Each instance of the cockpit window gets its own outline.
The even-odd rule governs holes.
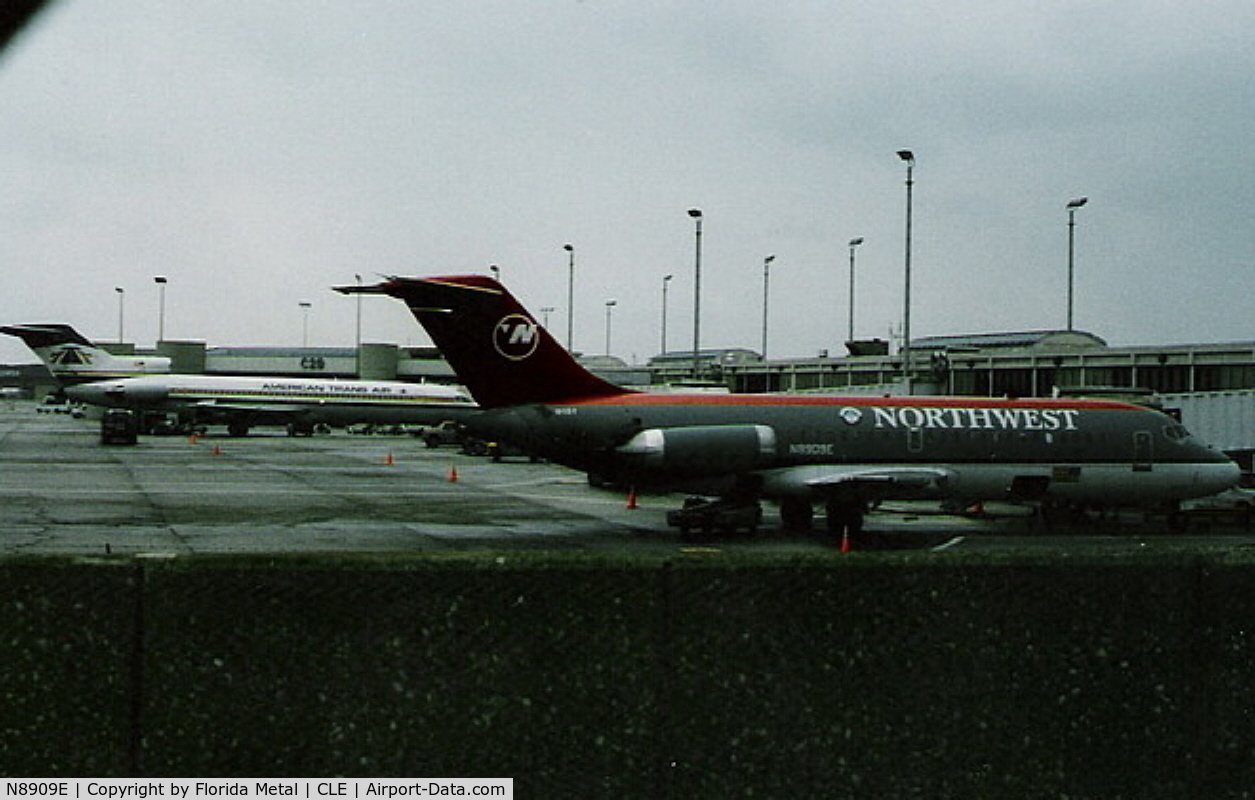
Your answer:
[[[1185,427],[1179,424],[1174,423],[1165,426],[1164,432],[1168,439],[1178,442],[1183,442],[1192,436]]]

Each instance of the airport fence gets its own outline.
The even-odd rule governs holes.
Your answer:
[[[10,776],[359,777],[513,777],[520,797],[1216,798],[1250,796],[1255,786],[1255,561],[1245,554],[1061,557],[866,555],[768,559],[710,554],[626,563],[607,557],[532,555],[449,559],[195,558],[166,561],[31,559],[0,562],[0,773]]]

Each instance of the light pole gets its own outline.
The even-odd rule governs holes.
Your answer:
[[[660,354],[665,354],[667,351],[667,310],[668,288],[670,282],[674,276],[670,274],[663,276],[662,287],[662,302],[661,325],[661,345]]]
[[[360,380],[362,373],[362,317],[361,313],[362,309],[362,279],[360,274],[355,274],[355,278],[358,290],[356,294],[356,319],[355,342],[355,374]]]
[[[612,299],[605,301],[606,317],[606,343],[605,352],[608,357],[611,353],[611,330],[612,310],[617,304],[617,300]]]
[[[913,394],[912,385],[910,339],[911,281],[912,208],[913,172],[915,158],[911,150],[901,150],[896,154],[907,164],[906,191],[905,265],[904,313],[903,326],[903,339],[901,351],[903,366],[905,393],[909,395]]]
[[[569,253],[568,302],[567,310],[568,314],[567,325],[567,347],[569,352],[574,353],[573,344],[573,319],[574,313],[573,296],[573,292],[575,273],[575,263],[574,248],[572,244],[568,243],[562,247]]]
[[[763,310],[762,333],[762,342],[761,349],[763,360],[767,359],[768,306],[769,304],[769,268],[775,258],[775,254],[764,257],[763,268]]]
[[[849,298],[848,343],[855,341],[855,258],[856,248],[864,243],[864,237],[857,237],[849,240]]]
[[[1074,330],[1074,246],[1075,212],[1089,201],[1087,197],[1081,197],[1069,201],[1066,206],[1068,214],[1068,276],[1067,299],[1067,330],[1070,332]]]
[[[118,340],[119,344],[124,343],[124,304],[125,290],[121,287],[114,287],[118,297]]]
[[[302,348],[308,347],[308,334],[309,312],[311,307],[311,303],[307,301],[300,301],[298,305],[302,309],[303,319]]]
[[[697,379],[700,375],[700,312],[701,290],[701,252],[703,211],[697,208],[690,208],[687,213],[695,222],[695,272],[694,295],[694,315],[693,360],[693,378]]]
[[[159,291],[159,327],[157,341],[159,343],[164,341],[165,296],[166,286],[168,282],[167,276],[154,276],[154,282],[158,285]]]

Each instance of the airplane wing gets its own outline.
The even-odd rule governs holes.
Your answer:
[[[856,486],[862,487],[913,490],[923,490],[941,487],[951,476],[950,472],[942,469],[907,467],[889,467],[887,468],[865,468],[852,470],[838,470],[806,480],[808,486],[818,489],[829,487]]]
[[[195,403],[192,407],[196,410],[211,413],[244,414],[282,418],[293,417],[298,417],[308,413],[310,409],[303,405],[226,402],[208,400]]]
[[[764,476],[765,487],[769,493],[783,495],[809,494],[832,495],[851,494],[868,500],[920,498],[945,495],[947,485],[953,476],[951,471],[942,467],[922,467],[891,465],[881,466],[859,465],[808,465],[768,471]]]

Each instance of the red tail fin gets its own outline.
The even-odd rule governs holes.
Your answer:
[[[533,318],[504,287],[490,277],[472,276],[426,278],[395,278],[360,291],[386,294],[404,301],[452,366],[457,376],[483,408],[490,408],[624,394],[629,392],[589,373]],[[338,287],[338,292],[357,293],[358,286]]]

